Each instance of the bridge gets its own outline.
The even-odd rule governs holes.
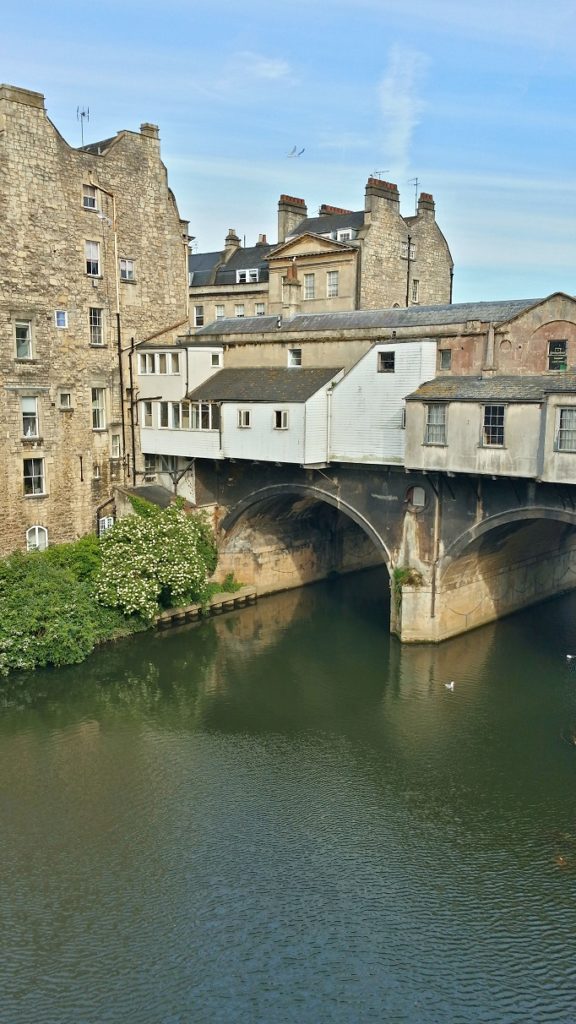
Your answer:
[[[199,504],[215,504],[217,516],[221,575],[231,572],[264,593],[300,586],[339,572],[343,573],[383,563],[388,570],[391,592],[390,629],[404,642],[438,642],[576,587],[576,505],[571,487],[527,480],[405,471],[401,468],[335,464],[322,469],[227,461],[220,463],[199,459],[196,463],[196,484]]]

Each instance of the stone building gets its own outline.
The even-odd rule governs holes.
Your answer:
[[[400,213],[400,196],[396,185],[370,177],[365,189],[365,209],[357,212],[323,204],[317,216],[309,217],[305,200],[282,194],[278,206],[278,243],[272,246],[262,234],[254,247],[243,247],[237,234],[230,228],[222,252],[192,254],[189,261],[192,326],[197,327],[225,318],[329,312],[451,303],[453,264],[448,245],[435,220],[435,205],[432,195],[421,193],[415,216],[403,217]]]
[[[3,397],[0,413],[3,441],[0,451],[0,553],[70,540],[107,523],[114,484],[135,480],[135,462],[138,458],[137,393],[134,387],[131,348],[148,337],[169,342],[188,322],[187,262],[188,250],[187,223],[180,218],[161,158],[158,127],[143,123],[139,132],[123,131],[99,143],[74,149],[64,140],[46,114],[43,95],[3,84],[0,88],[0,382]]]

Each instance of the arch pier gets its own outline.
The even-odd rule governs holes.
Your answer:
[[[519,479],[409,472],[401,468],[354,465],[333,465],[315,468],[197,460],[196,467],[197,501],[214,506],[219,542],[221,575],[232,571],[245,583],[255,585],[261,594],[305,585],[330,575],[378,565],[387,566],[391,590],[390,630],[404,642],[439,642],[576,587],[576,509],[568,487]]]

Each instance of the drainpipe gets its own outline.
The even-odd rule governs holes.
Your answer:
[[[450,269],[450,279],[449,300],[449,304],[452,304],[453,300],[453,287],[454,271],[452,266]]]
[[[410,257],[411,237],[412,236],[408,235],[407,254],[407,267],[406,290],[406,307],[410,306],[409,305],[410,275]]]
[[[442,514],[441,510],[442,490],[442,477],[437,476],[437,487],[433,489],[435,493],[434,528],[433,540],[434,546],[434,560],[432,566],[431,595],[431,617],[433,620],[436,616],[436,606],[437,576],[439,559],[440,539],[441,524]]]
[[[135,349],[135,340],[133,336],[131,338],[131,344],[128,355],[129,367],[130,397],[131,395],[130,408],[131,434],[132,460],[132,473],[133,485],[136,486],[136,450],[135,427],[135,419],[134,410],[135,406],[134,395],[133,370],[133,360]]]

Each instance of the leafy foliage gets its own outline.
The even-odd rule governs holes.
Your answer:
[[[139,499],[132,501],[135,514],[122,518],[101,540],[102,563],[95,580],[95,593],[99,602],[107,606],[119,608],[126,614],[136,614],[149,622],[161,607],[204,600],[208,578],[215,569],[217,559],[215,543],[206,519],[202,515],[185,513],[180,503],[175,503],[163,510]]]

